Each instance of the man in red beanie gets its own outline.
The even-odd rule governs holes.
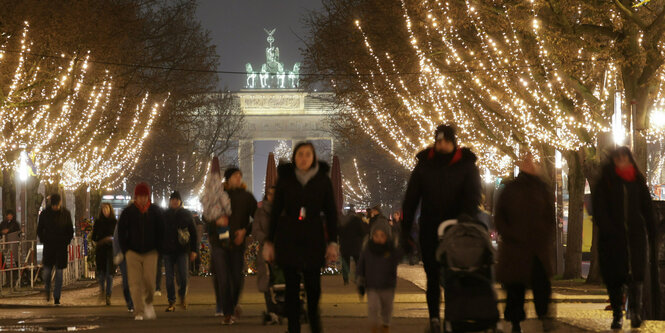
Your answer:
[[[135,304],[136,320],[155,319],[156,315],[153,306],[153,293],[155,286],[158,255],[161,250],[164,226],[161,208],[150,203],[150,189],[146,183],[139,183],[136,187],[134,193],[134,201],[122,211],[118,224],[118,236],[121,249],[126,259],[130,292]]]

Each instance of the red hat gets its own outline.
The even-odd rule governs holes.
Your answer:
[[[137,196],[149,196],[150,194],[150,189],[148,184],[144,182],[140,182],[142,183],[137,184],[134,191],[134,195]]]

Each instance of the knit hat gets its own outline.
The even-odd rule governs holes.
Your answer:
[[[381,218],[372,224],[372,227],[370,233],[370,237],[377,231],[379,230],[384,232],[387,237],[389,241],[393,239],[392,230],[392,229],[389,223],[386,219]]]
[[[170,196],[170,199],[177,199],[181,201],[182,201],[182,199],[180,193],[178,191],[174,191]]]
[[[134,195],[135,197],[140,196],[150,196],[150,189],[148,184],[144,182],[140,182],[142,183],[137,184],[134,191]]]
[[[234,166],[226,169],[224,173],[224,177],[228,183],[229,178],[230,179],[236,172],[240,172],[242,171],[238,168]]]
[[[452,126],[446,125],[439,125],[436,130],[435,133],[435,141],[445,140],[454,144],[457,145],[456,134],[456,130]]]

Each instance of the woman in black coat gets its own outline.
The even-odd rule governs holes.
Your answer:
[[[599,261],[602,275],[607,288],[614,314],[612,329],[621,328],[623,321],[622,305],[624,285],[628,285],[628,299],[631,316],[631,327],[636,328],[641,326],[642,299],[644,278],[649,268],[647,260],[647,249],[653,264],[655,256],[655,226],[650,193],[644,176],[639,170],[628,147],[621,147],[612,152],[610,161],[603,167],[601,176],[595,187],[593,198],[593,219],[599,229]]]
[[[100,214],[93,226],[93,230],[91,235],[91,239],[96,245],[95,253],[96,265],[96,272],[100,288],[100,295],[105,296],[106,305],[111,305],[110,301],[113,284],[113,274],[115,271],[115,267],[113,263],[113,236],[117,222],[111,205],[103,202]]]
[[[338,256],[337,235],[337,214],[331,179],[328,176],[329,166],[325,163],[317,160],[314,146],[307,141],[295,147],[291,163],[279,166],[275,197],[271,214],[270,233],[267,241],[264,245],[264,259],[270,263],[273,259],[283,269],[286,282],[286,304],[288,316],[288,329],[290,333],[300,333],[300,306],[299,295],[301,274],[303,276],[307,297],[308,314],[311,332],[317,333],[322,331],[318,308],[321,290],[320,272],[325,263],[336,261]],[[325,216],[325,220],[321,217],[322,212]]]

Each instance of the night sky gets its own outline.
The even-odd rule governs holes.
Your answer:
[[[198,15],[204,28],[210,30],[213,41],[216,45],[220,60],[219,70],[228,71],[244,71],[246,62],[250,62],[255,70],[260,69],[261,64],[265,63],[265,49],[267,45],[265,28],[269,29],[276,28],[275,39],[275,44],[280,50],[280,61],[284,63],[285,68],[292,69],[295,62],[302,61],[301,50],[304,46],[303,40],[306,36],[306,30],[303,19],[309,10],[321,9],[321,0],[199,0]],[[243,88],[245,83],[245,75],[220,74],[220,87],[226,87],[232,90],[237,90]]]

